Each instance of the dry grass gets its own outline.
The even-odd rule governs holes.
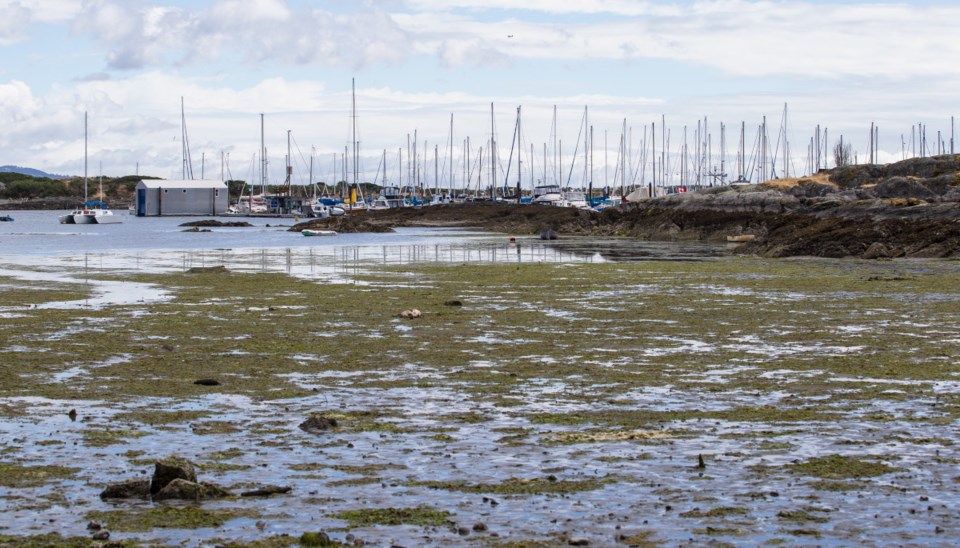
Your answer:
[[[828,185],[836,189],[839,187],[829,179],[829,174],[825,173],[820,173],[810,176],[795,178],[787,178],[772,180],[761,184],[761,186],[782,191],[792,188],[803,182],[811,182],[819,184]]]

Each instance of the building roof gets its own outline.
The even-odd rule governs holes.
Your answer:
[[[148,179],[139,181],[137,188],[146,188],[150,189],[161,188],[194,189],[226,189],[227,186],[225,182],[217,180],[170,180]]]

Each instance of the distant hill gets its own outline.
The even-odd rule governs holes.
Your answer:
[[[0,172],[10,172],[17,173],[34,177],[43,177],[53,179],[63,179],[68,178],[68,176],[62,175],[51,174],[35,169],[8,165],[0,166]]]

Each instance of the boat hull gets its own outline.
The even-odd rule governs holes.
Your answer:
[[[301,231],[302,235],[310,237],[315,236],[334,236],[338,234],[335,231],[329,230],[318,230],[306,229]]]

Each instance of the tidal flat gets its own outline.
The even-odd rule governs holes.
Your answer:
[[[98,283],[61,284],[0,276],[0,546],[94,545],[88,522],[101,522],[117,545],[287,546],[316,543],[492,547],[740,544],[759,545],[952,545],[960,535],[960,427],[960,261],[878,261],[710,257],[702,260],[581,263],[420,263],[359,266],[331,281],[212,267],[163,272],[98,271],[95,282],[155,289],[159,298],[88,307]],[[293,487],[288,493],[187,503],[99,499],[99,493],[112,482],[149,477],[154,461],[172,454],[194,462],[201,478],[237,492],[269,485]],[[311,415],[335,425],[323,432],[298,428]],[[68,263],[52,268],[67,276],[77,274]],[[409,309],[421,310],[421,318],[400,317]]]

